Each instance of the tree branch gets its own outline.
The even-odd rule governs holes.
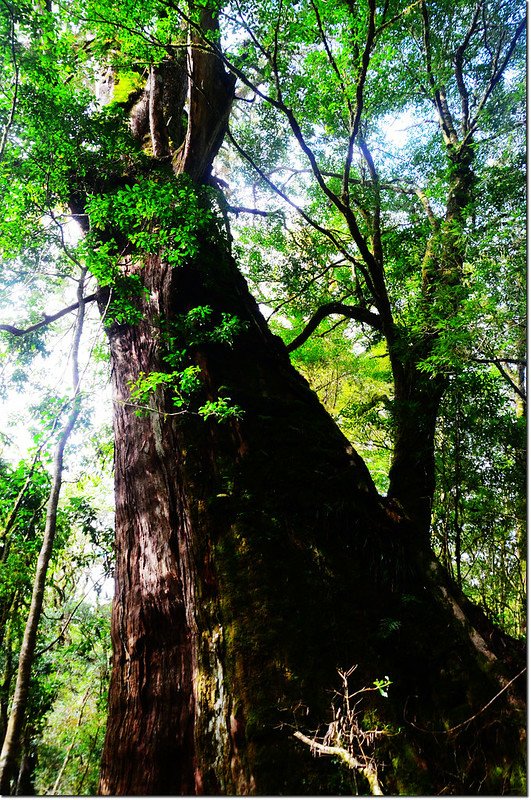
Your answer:
[[[279,213],[283,213],[279,210],[271,211],[267,211],[239,206],[227,205],[227,211],[231,213],[235,213],[237,215],[241,213],[251,214],[266,217],[278,215]]]
[[[455,75],[458,88],[461,97],[462,115],[462,131],[463,135],[467,134],[469,122],[469,96],[463,74],[463,68],[464,56],[472,37],[477,30],[479,17],[483,6],[483,0],[479,0],[473,15],[471,23],[461,45],[457,48],[454,59],[455,67]]]
[[[253,168],[270,189],[283,199],[289,205],[297,211],[308,224],[331,241],[341,254],[351,262],[359,266],[359,264],[346,250],[336,237],[332,231],[322,226],[310,217],[304,210],[288,197],[288,195],[279,188],[256,163],[252,157],[236,140],[230,131],[227,132],[228,137],[238,152]]]
[[[499,66],[496,58],[491,78],[478,105],[473,119],[470,124],[467,136],[463,142],[462,146],[466,144],[466,140],[474,131],[477,126],[479,117],[484,107],[492,92],[501,79],[510,60],[520,37],[526,28],[527,16],[525,14],[517,27],[500,65]]]
[[[365,777],[369,784],[371,795],[376,796],[384,796],[379,784],[375,768],[369,764],[364,764],[359,760],[351,755],[345,748],[337,746],[328,746],[306,736],[299,731],[295,731],[293,735],[305,744],[309,745],[312,751],[322,754],[336,756],[342,759],[350,768],[359,772]]]
[[[10,15],[10,45],[11,55],[14,73],[13,82],[14,86],[9,115],[3,130],[0,145],[0,161],[3,157],[9,132],[14,122],[15,115],[18,98],[19,80],[19,68],[16,55],[15,42],[15,23],[12,9],[5,3],[2,4],[6,6]]]
[[[525,402],[527,399],[526,394],[514,381],[510,375],[502,366],[502,365],[498,359],[493,359],[492,363],[498,370],[502,376],[509,384],[519,397]]]
[[[370,151],[363,137],[360,137],[359,142],[360,149],[368,167],[372,185],[374,192],[374,209],[371,222],[372,228],[372,244],[375,257],[378,264],[382,264],[384,260],[381,233],[381,204],[379,176],[377,171]]]
[[[339,85],[344,96],[351,118],[354,116],[352,105],[346,89],[346,87],[340,71],[332,52],[327,38],[324,29],[319,10],[314,0],[311,0],[311,5],[314,11],[320,34],[330,64],[338,79]]]
[[[378,181],[378,189],[388,191],[407,196],[416,196],[420,202],[433,228],[439,228],[439,222],[435,214],[423,189],[419,187],[409,186],[411,187],[403,186],[398,183]],[[286,166],[280,166],[267,173],[269,177],[274,172],[290,172],[290,177],[284,182],[283,186],[293,177],[297,175],[313,174],[311,169],[297,169]],[[373,185],[373,181],[364,180],[359,178],[349,177],[349,183],[353,185],[362,186],[369,186]],[[342,179],[341,173],[322,170],[322,176],[331,178]]]
[[[349,207],[349,180],[353,157],[354,145],[355,140],[358,135],[364,103],[364,92],[370,59],[375,37],[375,23],[376,7],[375,0],[369,0],[369,7],[370,15],[366,40],[356,87],[356,109],[353,115],[351,111],[351,127],[348,144],[347,155],[345,161],[343,177],[342,197],[344,205]],[[356,236],[354,236],[356,243],[358,244]],[[363,252],[360,247],[360,252]]]
[[[342,258],[337,261],[327,264],[327,266],[316,274],[305,283],[304,283],[300,289],[283,300],[274,307],[272,311],[266,319],[268,321],[282,308],[287,304],[291,302],[295,299],[302,296],[307,289],[329,271],[334,268],[343,265],[346,259]]]
[[[390,19],[381,23],[378,27],[375,33],[376,36],[379,36],[384,30],[392,25],[402,17],[407,15],[415,6],[420,4],[424,0],[414,0],[414,2],[409,5],[396,14]],[[385,14],[381,17],[384,18]]]
[[[289,353],[299,348],[312,334],[324,318],[333,314],[340,314],[344,316],[369,325],[377,330],[382,330],[382,322],[380,316],[369,311],[361,306],[352,306],[337,302],[331,302],[321,306],[314,314],[301,333],[287,347]]]
[[[15,326],[7,324],[0,324],[0,330],[15,336],[22,336],[33,332],[52,323],[64,316],[78,309],[81,303],[78,301],[59,311],[52,315],[45,314],[42,320],[24,329],[21,329]],[[95,292],[82,300],[83,305],[97,300],[99,296],[99,292]]]

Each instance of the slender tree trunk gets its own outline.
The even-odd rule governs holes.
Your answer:
[[[522,485],[516,510],[516,525],[517,547],[520,569],[520,607],[519,632],[522,637],[526,636],[527,626],[527,543],[528,539],[527,522],[527,499],[525,489]],[[527,419],[527,404],[526,400],[527,392],[527,369],[525,365],[527,353],[526,329],[522,327],[519,344],[518,357],[522,360],[517,370],[520,395],[516,395],[515,400],[517,417]],[[523,467],[526,454],[522,453],[521,458]],[[523,475],[526,469],[522,469]]]
[[[460,399],[458,395],[456,406],[456,417],[454,431],[454,458],[455,462],[454,469],[454,522],[456,579],[458,587],[462,588],[462,528],[460,518],[461,494],[461,416]]]
[[[36,745],[37,732],[33,725],[30,724],[25,727],[22,745],[15,791],[13,793],[19,796],[31,796],[35,795],[35,788],[34,784],[35,770],[37,763],[37,743]]]
[[[83,716],[88,699],[92,690],[92,686],[89,685],[82,698],[78,716],[71,740],[66,752],[64,759],[53,786],[49,794],[56,797],[64,773],[69,761],[76,742],[77,736],[82,722]]]
[[[447,382],[440,376],[432,376],[420,372],[412,359],[395,370],[395,399],[394,404],[395,426],[395,440],[389,476],[390,481],[388,493],[389,499],[397,500],[414,527],[421,542],[429,547],[433,499],[435,490],[435,430],[441,401]]]
[[[457,144],[448,145],[448,162],[452,177],[447,199],[445,218],[441,224],[437,224],[428,242],[423,263],[424,326],[426,331],[417,342],[405,342],[393,324],[386,331],[394,379],[395,399],[395,442],[390,473],[389,497],[397,501],[412,522],[421,541],[428,546],[430,539],[431,517],[435,487],[435,430],[441,401],[448,383],[443,371],[428,373],[421,368],[422,362],[432,354],[438,339],[437,326],[441,318],[457,313],[463,297],[462,274],[464,259],[463,226],[467,217],[474,181],[473,165],[474,151],[470,143],[462,147]]]
[[[57,525],[57,512],[62,482],[64,451],[79,415],[79,380],[78,355],[84,320],[83,290],[85,274],[79,280],[78,294],[79,308],[72,349],[74,395],[71,408],[59,437],[54,458],[52,484],[47,508],[44,535],[38,559],[31,600],[20,651],[16,683],[0,758],[0,793],[10,795],[12,782],[17,772],[17,760],[19,755],[24,725],[39,623],[42,610],[47,570],[51,558]]]

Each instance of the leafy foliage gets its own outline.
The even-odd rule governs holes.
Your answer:
[[[197,365],[187,363],[194,348],[210,343],[228,347],[232,346],[234,339],[246,329],[246,325],[235,316],[224,312],[216,315],[210,306],[197,306],[168,325],[169,331],[164,337],[167,347],[163,360],[173,369],[168,372],[141,373],[130,387],[132,402],[138,405],[137,413],[141,415],[150,410],[149,402],[159,389],[170,389],[172,404],[184,413],[197,413],[205,419],[213,417],[219,421],[242,417],[243,410],[232,403],[229,397],[221,397],[198,405],[202,387],[201,370]],[[163,409],[159,409],[160,413],[165,413]],[[216,316],[220,319],[216,324]]]

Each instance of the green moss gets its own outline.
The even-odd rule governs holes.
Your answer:
[[[120,70],[115,79],[113,94],[113,101],[117,103],[126,103],[129,99],[131,94],[136,93],[145,86],[145,78],[137,72],[129,70]]]

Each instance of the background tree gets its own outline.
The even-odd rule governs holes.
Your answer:
[[[99,680],[104,682],[98,688],[92,664],[90,626],[94,618],[92,639],[104,642],[108,631],[108,607],[95,612],[85,602],[87,594],[94,596],[94,583],[103,580],[98,568],[98,560],[108,561],[109,538],[105,543],[105,550],[97,553],[96,549],[106,538],[86,498],[72,493],[72,486],[67,486],[67,498],[58,509],[55,542],[50,565],[35,653],[32,662],[25,716],[21,722],[14,762],[12,791],[16,794],[34,794],[37,786],[47,788],[38,777],[39,772],[55,777],[47,746],[62,759],[68,743],[61,750],[60,736],[65,724],[56,723],[57,731],[49,730],[48,716],[61,719],[56,707],[67,690],[66,709],[77,705],[76,684],[71,686],[75,672],[79,672],[81,684],[88,684],[93,693],[87,699],[89,706],[85,708],[86,722],[99,725],[89,738],[87,726],[82,727],[79,740],[87,740],[85,756],[89,753],[89,763],[83,764],[87,793],[96,788],[105,719],[104,699],[106,695],[106,661],[108,657],[104,649]],[[3,742],[14,692],[18,660],[32,592],[37,558],[42,540],[50,483],[46,466],[33,462],[31,480],[22,465],[15,471],[5,467],[4,498],[11,524],[4,537],[0,586],[2,605],[2,689],[1,702],[2,714],[1,737]],[[80,774],[76,774],[76,786],[84,787]],[[14,499],[18,499],[18,512],[13,516]],[[42,446],[36,452],[46,464]],[[42,745],[43,736],[48,746]]]
[[[393,376],[394,449],[390,472],[389,497],[397,499],[425,537],[429,532],[434,485],[434,438],[437,415],[447,383],[448,348],[461,324],[460,315],[474,278],[469,272],[478,252],[477,222],[486,235],[478,205],[487,185],[492,187],[503,160],[504,139],[516,140],[522,106],[517,105],[522,86],[507,69],[522,62],[524,13],[504,4],[451,5],[421,3],[411,7],[346,3],[340,13],[316,2],[303,7],[244,5],[229,19],[243,41],[235,60],[240,78],[255,97],[250,111],[241,111],[241,123],[235,130],[237,148],[261,179],[261,188],[274,192],[301,212],[319,241],[316,270],[306,276],[317,307],[304,333],[290,344],[297,348],[326,315],[342,313],[385,337]],[[393,117],[399,116],[417,130],[395,159],[380,144]],[[294,200],[296,186],[313,198],[313,203]],[[248,62],[259,65],[258,77],[244,69]]]

